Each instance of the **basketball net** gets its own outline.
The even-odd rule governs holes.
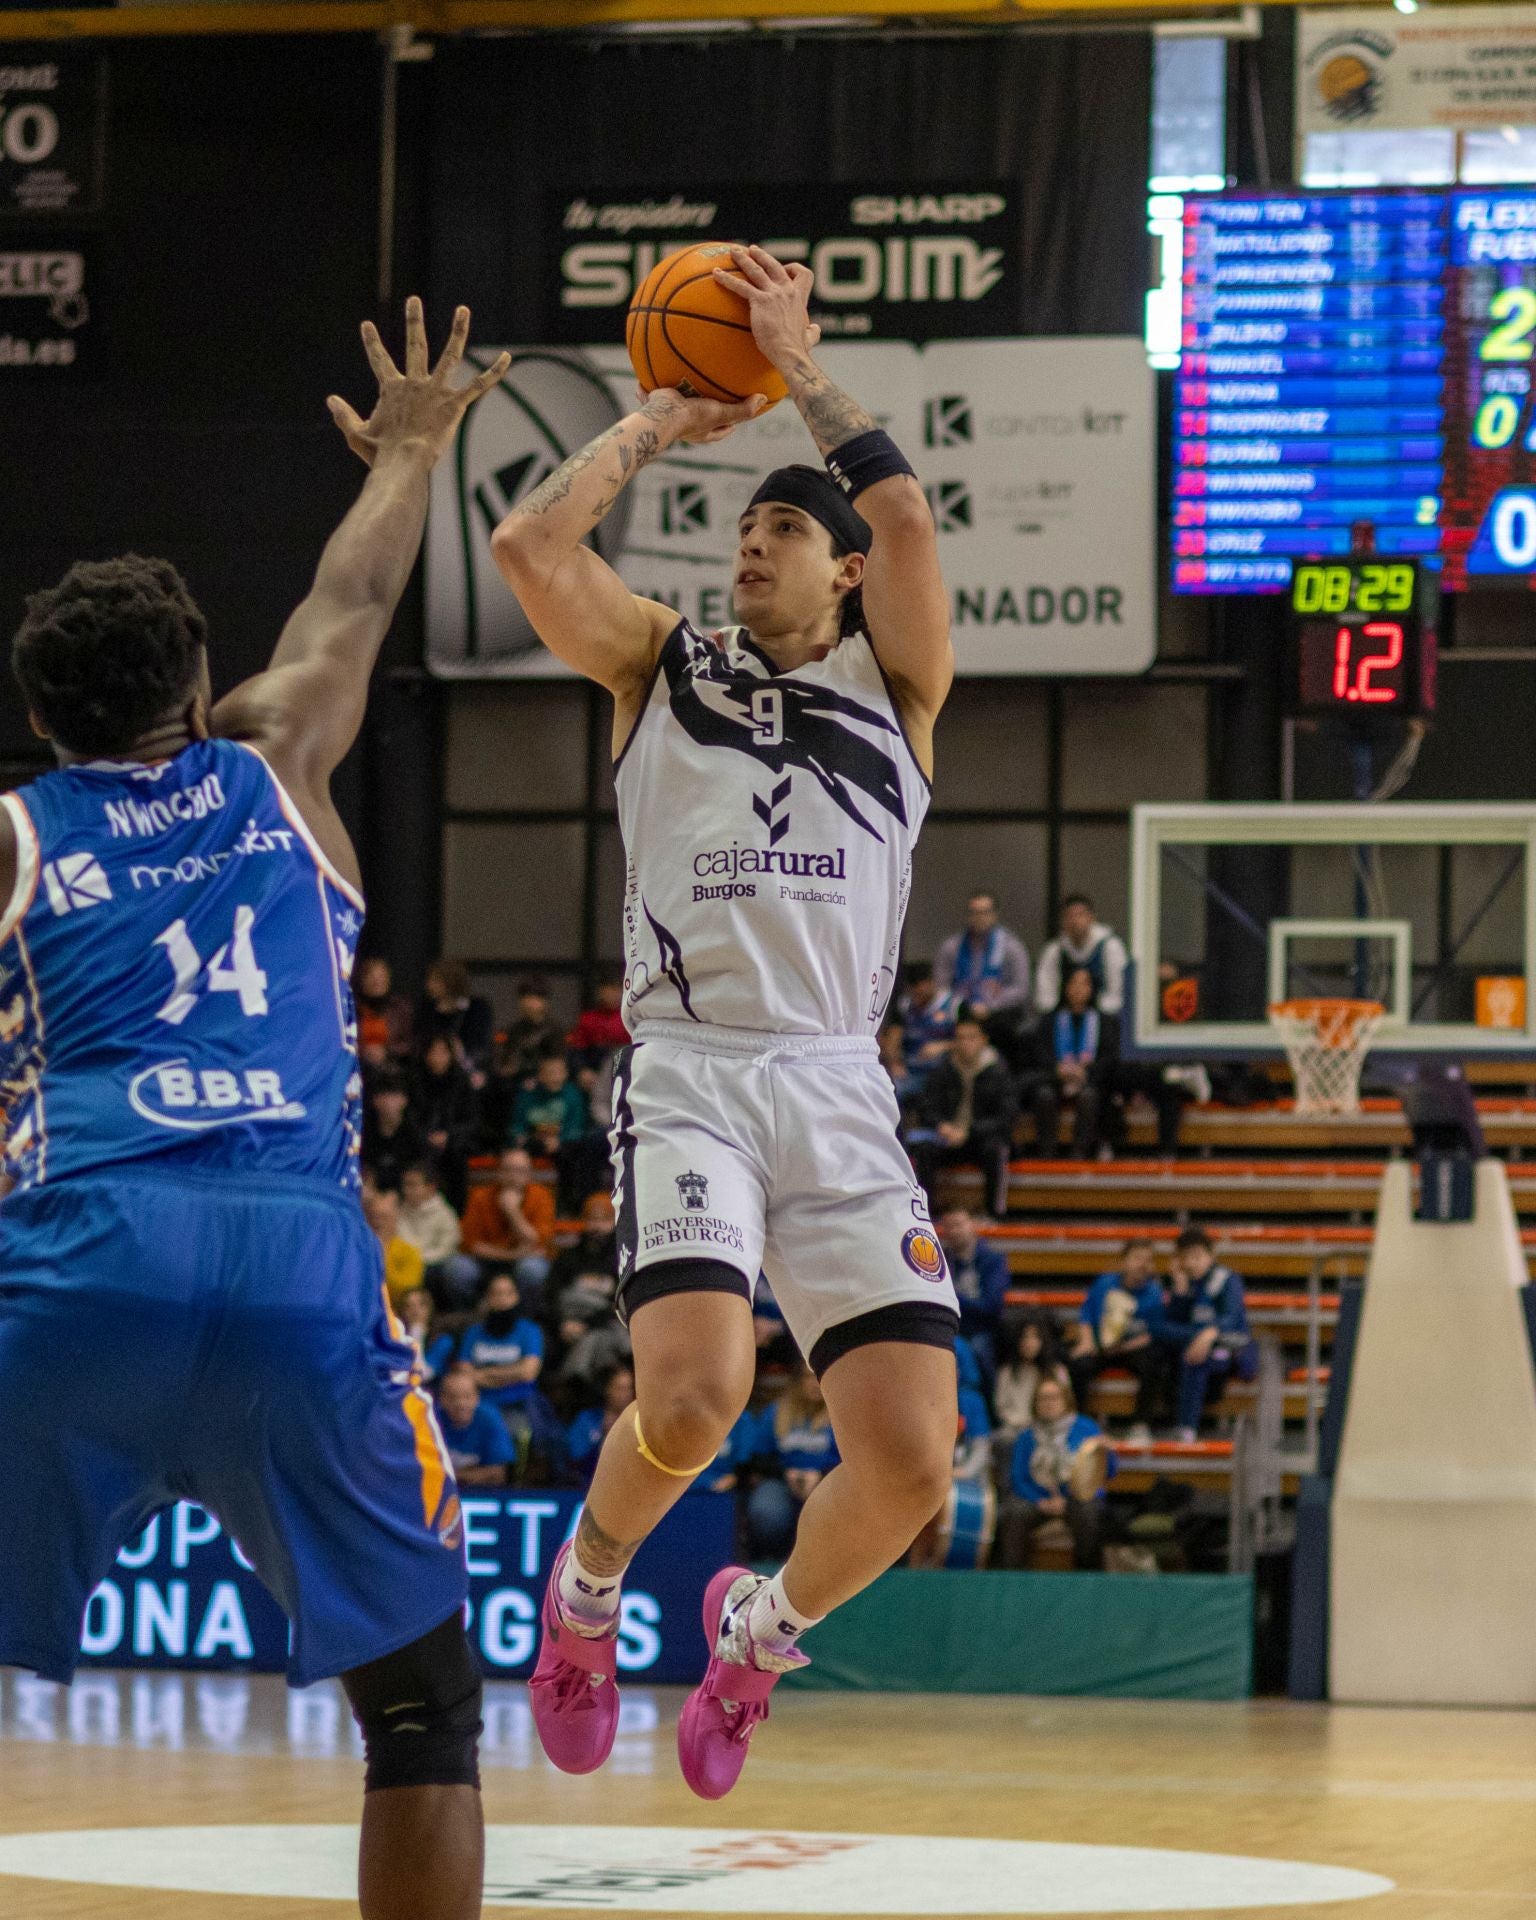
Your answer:
[[[1354,1114],[1359,1112],[1359,1086],[1364,1057],[1385,1010],[1380,1002],[1343,998],[1307,998],[1271,1004],[1268,1016],[1284,1044],[1295,1082],[1295,1111],[1299,1114]]]

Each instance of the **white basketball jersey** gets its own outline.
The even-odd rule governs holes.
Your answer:
[[[795,1034],[870,1035],[877,1028],[893,987],[913,854],[930,790],[907,745],[895,707],[867,637],[850,636],[820,660],[782,674],[739,626],[706,639],[682,619],[663,647],[649,693],[615,771],[619,816],[627,856],[625,1017],[632,1031],[657,1018]]]

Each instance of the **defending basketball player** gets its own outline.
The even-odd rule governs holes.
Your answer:
[[[179,1499],[197,1500],[222,1520],[292,1621],[292,1684],[340,1675],[364,1734],[368,1764],[359,1885],[364,1920],[478,1920],[484,1843],[477,1766],[481,1681],[462,1623],[468,1575],[454,1478],[409,1344],[387,1307],[379,1248],[358,1207],[361,1100],[350,970],[364,915],[357,858],[330,796],[330,778],[360,730],[371,672],[422,540],[430,470],[507,361],[455,389],[470,322],[462,307],[434,371],[420,302],[410,302],[405,373],[397,371],[370,323],[362,331],[381,392],[367,422],[334,397],[332,416],[371,471],[263,673],[212,704],[203,617],[169,563],[133,558],[77,566],[29,602],[13,661],[37,733],[52,743],[59,769],[0,801],[0,1093],[12,1190],[0,1211],[0,1401],[6,1406],[0,1496],[0,1660],[64,1682],[74,1675],[87,1599],[149,1517]]]
[[[953,679],[948,604],[926,499],[894,442],[814,362],[808,271],[749,248],[718,278],[748,301],[753,338],[786,383],[826,463],[770,473],[741,518],[734,573],[736,626],[704,636],[670,608],[636,597],[583,541],[638,471],[670,445],[719,439],[761,409],[761,396],[733,405],[662,391],[573,458],[504,519],[492,542],[500,568],[550,650],[613,693],[617,797],[627,855],[625,1016],[634,1037],[615,1082],[614,1136],[623,1306],[634,1344],[637,1401],[610,1433],[574,1537],[551,1576],[532,1702],[546,1752],[567,1771],[587,1772],[607,1758],[616,1728],[615,1648],[622,1576],[638,1546],[714,1455],[748,1400],[756,1371],[751,1296],[760,1268],[824,1388],[843,1459],[805,1503],[791,1560],[772,1580],[728,1567],[709,1586],[703,1611],[711,1662],[678,1728],[682,1770],[696,1794],[717,1799],[734,1785],[777,1678],[803,1661],[798,1636],[889,1568],[947,1495],[956,1420],[956,1301],[920,1190],[897,1139],[897,1106],[873,1039],[893,982],[913,846],[928,802],[933,726]]]

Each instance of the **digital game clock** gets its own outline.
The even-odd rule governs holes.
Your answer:
[[[1434,575],[1412,560],[1358,556],[1347,559],[1296,562],[1290,592],[1295,651],[1294,712],[1303,715],[1338,714],[1364,722],[1378,715],[1417,717],[1434,711],[1438,588]]]

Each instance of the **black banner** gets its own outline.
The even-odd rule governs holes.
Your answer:
[[[90,294],[93,281],[91,244],[77,236],[66,240],[0,233],[0,373],[23,370],[45,372],[77,371],[88,364],[91,338]]]
[[[0,50],[0,215],[70,216],[99,211],[102,198],[105,66],[101,56],[73,53],[18,59],[14,45],[8,54]]]
[[[778,187],[669,185],[642,191],[548,192],[544,339],[564,344],[600,344],[623,337],[622,317],[634,291],[660,257],[709,238],[756,241],[783,259],[805,261],[816,273],[812,309],[827,338],[926,340],[1003,335],[1016,331],[1021,304],[1018,190],[1009,183],[991,181],[916,187],[860,186]]]

